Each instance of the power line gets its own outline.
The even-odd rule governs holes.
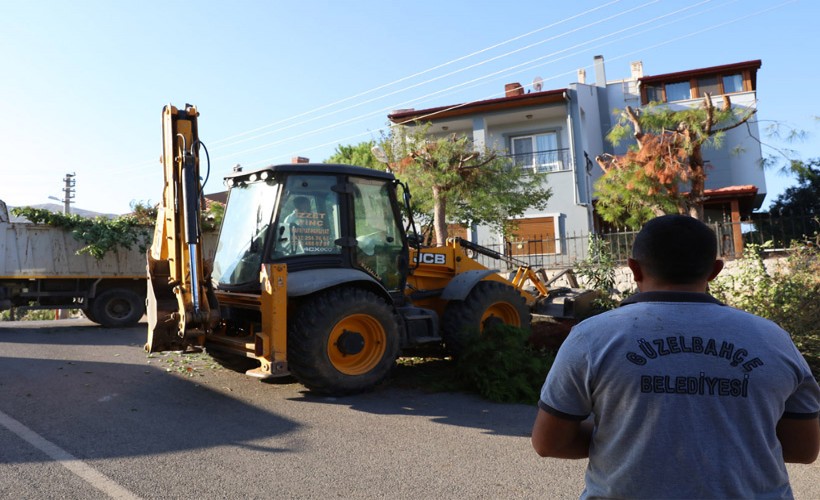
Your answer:
[[[647,49],[652,49],[660,47],[716,29],[780,8],[791,3],[795,3],[798,0],[789,0],[780,4],[748,14],[692,32],[646,47],[619,55],[608,59],[611,61],[623,59],[632,55],[640,53],[645,53]],[[348,140],[368,135],[373,133],[373,131],[369,131],[328,142],[310,148],[299,150],[303,152],[321,148]],[[452,106],[432,112],[430,114],[415,118],[415,120],[429,118],[441,113],[452,110],[457,109],[482,100],[491,98],[491,96],[483,99],[476,100]],[[662,26],[657,26],[629,36],[634,36],[658,29],[671,23],[667,23]],[[574,70],[547,78],[546,80],[554,79],[558,77],[573,74]],[[271,159],[259,161],[251,163],[251,165],[270,163]],[[687,16],[684,18],[694,17],[715,8]],[[387,129],[383,127],[375,130],[381,132]],[[593,66],[589,65],[585,68],[590,68]],[[730,3],[738,0],[733,0]]]
[[[548,42],[588,28],[630,13],[636,10],[661,1],[659,0],[652,0],[642,5],[629,9],[608,17],[562,33],[503,54],[498,55],[467,66],[385,94],[380,95],[334,111],[315,116],[309,119],[290,123],[288,119],[281,120],[274,124],[288,122],[288,125],[227,144],[223,144],[221,148],[228,147],[253,140],[325,118],[413,89],[475,68]],[[318,110],[330,107],[326,106],[309,112],[296,115],[296,117],[304,116]],[[257,131],[275,125],[271,124],[257,129]],[[357,95],[364,95],[371,92],[369,91]],[[389,85],[384,85],[376,89],[384,88]],[[534,33],[546,27],[530,32]],[[344,99],[338,102],[340,103],[350,99]],[[439,68],[450,64],[436,66]],[[416,75],[427,73],[427,70]],[[502,45],[498,43],[495,47]],[[472,53],[477,54],[484,51]],[[405,78],[397,81],[407,80]]]
[[[403,88],[347,107],[306,120],[293,123],[294,119],[313,114],[317,112],[377,91],[448,66],[524,38],[592,13],[620,2],[622,0],[612,0],[603,4],[506,40],[408,76],[400,78],[394,81],[296,115],[281,119],[269,124],[222,139],[211,142],[212,146],[217,145],[213,150],[218,151],[234,145],[253,140],[325,118],[403,92],[482,65],[487,63],[522,51],[572,33],[598,24],[660,1],[652,0],[638,7],[634,7],[618,14],[563,33],[513,51],[485,60],[462,69]],[[272,127],[282,123],[288,123],[287,126],[227,144],[223,142]],[[137,164],[112,170],[110,173],[130,172],[135,169],[155,165],[155,162],[144,161]],[[288,137],[282,141],[277,141],[273,145],[292,140]],[[247,153],[247,149],[232,155]],[[260,148],[256,147],[249,151],[255,151]],[[297,138],[306,135],[301,133]],[[224,156],[214,159],[225,159]],[[342,123],[350,123],[350,119]],[[319,131],[323,130],[328,127],[322,127]]]
[[[513,42],[578,18],[614,4],[622,0],[612,0],[606,3],[536,29],[471,53],[421,71],[378,86],[368,90],[324,105],[290,117],[281,119],[266,125],[222,139],[212,142],[216,145],[229,140],[256,132],[298,118],[312,114],[358,98],[395,85],[400,83],[448,66]]]
[[[295,136],[291,136],[258,146],[226,154],[214,159],[223,159],[260,150],[332,128],[333,128],[370,117],[398,107],[402,107],[422,100],[449,90],[467,85],[476,81],[488,78],[501,72],[508,71],[517,67],[528,64],[536,60],[541,60],[559,53],[579,47],[593,42],[602,38],[613,36],[626,30],[622,29],[614,33],[583,42],[569,48],[508,68],[465,82],[437,91],[428,94],[411,100],[381,108],[373,112],[331,124],[299,134]],[[638,26],[652,22],[685,10],[687,10],[698,6],[713,0],[704,0],[699,3],[679,10],[672,13],[662,15],[633,26]],[[585,26],[584,28],[592,25],[601,23],[626,14],[639,7],[637,7],[632,9]],[[272,131],[277,132],[324,117],[338,113],[334,112],[303,122]],[[578,30],[579,28],[550,38],[546,40],[530,45],[524,48],[529,48]],[[463,70],[460,70],[440,76],[428,81],[434,81],[459,72]],[[502,55],[507,57],[524,49],[519,49]],[[641,7],[657,2],[659,0],[654,0],[640,6]],[[270,132],[253,137],[258,138],[273,132]],[[400,92],[396,91],[386,95],[387,96]],[[466,69],[474,67],[481,64],[476,64]],[[499,56],[492,59],[497,59]]]
[[[292,120],[320,111],[374,92],[431,72],[505,45],[586,15],[620,2],[622,0],[612,0],[606,3],[533,30],[471,53],[391,82],[357,94],[290,117],[284,118],[260,127],[212,142],[211,144],[221,145],[216,150],[223,149],[232,145],[256,138],[307,123],[360,106],[385,97],[420,86],[422,84],[417,84],[398,91],[393,92],[338,111],[293,124]],[[226,141],[253,133],[282,123],[291,123],[289,126],[247,139],[228,144],[221,144]],[[137,168],[155,165],[155,162],[144,161],[137,164],[113,170],[111,173],[130,171]],[[432,82],[442,77],[422,82],[423,84]],[[510,55],[524,49],[520,49],[503,55]],[[644,5],[655,3],[660,0],[653,0]]]
[[[365,115],[361,115],[339,122],[334,123],[293,136],[282,138],[272,142],[223,155],[214,159],[224,159],[261,150],[300,138],[377,115],[398,107],[403,107],[443,93],[454,89],[463,87],[479,81],[485,80],[493,76],[516,69],[570,50],[576,49],[603,39],[612,37],[633,29],[702,5],[713,0],[704,0],[699,3],[665,14],[656,17],[613,32],[540,57],[464,82],[425,95],[411,100],[379,109]],[[579,52],[575,52],[561,58],[549,61],[543,65],[567,58]],[[458,106],[464,106],[477,101],[471,101]],[[651,29],[659,29],[665,25],[660,25]],[[560,74],[547,79],[553,79],[564,74]],[[493,96],[488,96],[479,100],[489,99]],[[575,71],[566,73],[571,75]],[[421,116],[422,119],[429,116]],[[608,20],[616,16],[611,16]]]
[[[647,24],[662,18],[667,17],[688,9],[684,8],[637,24],[627,29],[622,29],[586,42],[538,58],[488,74],[470,81],[441,90],[416,98],[408,102],[417,102],[452,90],[456,88],[462,88],[466,85],[475,86],[477,81],[485,80],[505,72],[509,72],[516,69],[553,56],[559,53],[570,51],[576,48],[589,44],[589,43],[611,37],[635,27]],[[299,138],[318,133],[328,129],[333,128],[360,120],[375,115],[383,113],[385,109],[395,109],[395,107],[381,109],[375,112],[357,116],[343,121],[328,125],[293,136],[281,139],[274,142],[237,152],[232,153],[218,157],[221,159],[263,149]],[[753,13],[749,14],[693,32],[691,32],[670,40],[666,40],[657,44],[624,54],[610,58],[608,60],[617,60],[639,52],[646,52],[647,50],[669,44],[708,31],[779,8],[795,1],[793,0]],[[307,148],[300,149],[301,152],[309,151],[330,145],[337,144],[342,141],[374,133],[370,130],[343,138]],[[656,30],[662,27],[696,15],[700,15],[711,10],[724,6],[729,4],[723,4],[695,14],[690,15],[662,25],[652,27],[639,33],[635,33],[625,36],[627,38],[650,31]],[[560,76],[575,73],[572,71],[550,77],[547,79],[554,79]],[[551,60],[531,67],[538,67],[555,62],[555,60]],[[696,7],[705,3],[705,1],[688,8]],[[387,130],[384,128],[378,128],[376,132]],[[519,52],[524,49],[519,49],[509,54]],[[411,76],[397,81],[403,81],[412,77]],[[519,39],[527,35],[522,35],[514,39]],[[481,51],[473,52],[474,55],[483,52]],[[384,88],[385,86],[376,87],[376,89]],[[445,66],[445,64],[435,67],[437,68]],[[419,74],[431,71],[433,69],[419,73]],[[602,45],[607,45],[613,42],[608,42]],[[565,56],[559,59],[564,59],[570,56]],[[308,113],[304,113],[297,116],[303,116]],[[449,109],[456,109],[457,107],[446,108]],[[361,93],[356,95],[362,95],[367,93]],[[607,6],[615,2],[610,2]],[[342,101],[351,99],[349,98]]]

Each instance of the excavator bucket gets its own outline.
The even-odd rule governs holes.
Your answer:
[[[150,352],[185,349],[189,346],[201,344],[203,336],[209,333],[219,320],[219,311],[209,283],[209,272],[203,258],[200,223],[202,187],[200,183],[198,153],[200,145],[197,134],[197,112],[194,106],[188,105],[182,110],[169,105],[163,109],[163,151],[162,160],[165,182],[162,201],[159,207],[152,245],[147,255],[148,286],[146,304],[149,323],[146,350]]]
[[[144,349],[148,352],[156,352],[176,350],[184,350],[186,346],[185,340],[178,335],[179,324],[177,317],[178,304],[170,280],[168,260],[156,260],[152,258],[149,251],[148,258],[148,279],[146,307],[148,322],[148,339]]]

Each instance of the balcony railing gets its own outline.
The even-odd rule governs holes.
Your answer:
[[[548,172],[567,171],[572,169],[570,152],[568,148],[561,149],[547,150],[508,155],[515,167],[531,171],[537,173]]]

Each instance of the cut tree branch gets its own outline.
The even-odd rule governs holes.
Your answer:
[[[640,143],[644,135],[644,132],[639,120],[638,115],[630,106],[626,106],[625,111],[627,117],[633,126],[635,139]]]
[[[736,128],[745,123],[756,113],[757,109],[751,109],[750,112],[737,122],[731,125],[718,129],[713,130],[713,134],[724,132],[732,129]]]

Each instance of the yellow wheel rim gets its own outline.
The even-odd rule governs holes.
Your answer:
[[[508,302],[497,302],[490,305],[485,311],[481,318],[481,331],[483,331],[487,325],[492,324],[495,320],[499,320],[504,324],[516,327],[521,327],[521,321],[517,308],[512,304]]]
[[[347,375],[360,375],[368,372],[377,366],[384,356],[386,349],[386,333],[380,322],[372,316],[365,314],[355,314],[346,317],[336,324],[330,334],[328,341],[328,354],[330,362],[340,372]]]

